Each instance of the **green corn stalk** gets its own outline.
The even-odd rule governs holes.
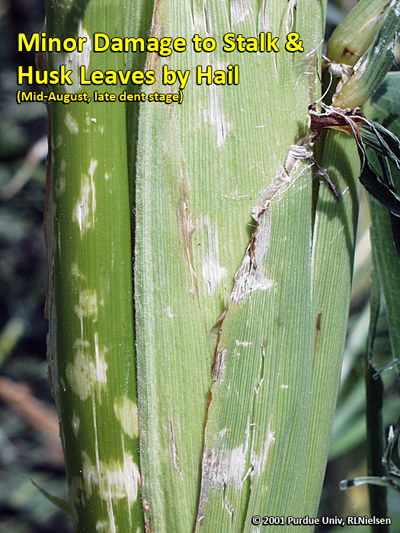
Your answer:
[[[61,435],[65,456],[70,498],[70,513],[76,532],[143,532],[143,524],[139,491],[138,425],[135,370],[131,240],[125,104],[120,102],[100,103],[94,101],[94,91],[119,93],[120,87],[79,86],[78,69],[86,66],[86,79],[95,70],[124,69],[124,55],[111,53],[93,54],[90,50],[90,38],[99,28],[110,36],[124,33],[124,2],[101,0],[96,2],[47,2],[47,35],[51,37],[87,37],[82,53],[51,53],[47,58],[50,68],[57,68],[62,64],[73,70],[73,87],[57,87],[61,95],[66,89],[73,93],[86,91],[92,102],[66,105],[52,103],[49,108],[51,155],[49,165],[52,178],[47,206],[50,288],[48,304],[50,323],[50,368],[52,385],[61,420]]]
[[[182,105],[144,102],[139,104],[94,103],[92,91],[119,93],[122,87],[79,87],[75,81],[73,91],[85,91],[93,98],[90,103],[50,106],[52,179],[48,206],[50,347],[52,383],[59,410],[70,493],[70,510],[76,533],[92,531],[131,532],[176,532],[259,531],[253,516],[282,516],[286,525],[269,526],[280,531],[312,531],[313,523],[293,529],[286,517],[316,516],[328,449],[346,331],[358,206],[358,157],[354,140],[332,131],[315,145],[309,135],[309,105],[320,97],[319,72],[327,2],[238,1],[160,0],[154,6],[150,37],[185,37],[188,51],[164,57],[149,52],[143,66],[143,56],[86,52],[66,57],[52,54],[48,59],[53,68],[68,60],[75,70],[83,63],[91,70],[142,68],[155,71],[156,83],[139,89],[146,94],[178,92],[179,85],[162,85],[163,71],[190,71]],[[55,3],[47,0],[49,36],[90,36],[97,31],[120,36],[147,36],[151,3],[128,4],[109,0]],[[251,37],[267,31],[278,40],[279,53],[223,52],[223,36],[229,32]],[[228,65],[239,67],[239,85],[196,83],[196,70],[229,71]],[[192,36],[212,36],[219,46],[211,53],[193,51]],[[342,193],[340,202],[325,183],[315,180],[316,160]],[[285,51],[286,35],[297,31],[305,51]],[[131,207],[134,214],[134,251],[131,247]],[[134,259],[134,295],[132,291],[131,255]]]

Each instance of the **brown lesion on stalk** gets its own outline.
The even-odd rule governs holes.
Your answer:
[[[164,5],[162,0],[155,0],[153,13],[152,20],[152,26],[150,31],[149,38],[157,38],[158,40],[165,36],[165,35],[169,33],[165,31],[164,26],[160,21],[163,15],[162,10]],[[148,53],[145,61],[144,71],[150,70],[154,70],[156,74],[156,84],[152,86],[156,89],[159,80],[161,79],[160,72],[161,74],[161,63],[162,57],[158,54],[152,53]]]
[[[216,351],[213,365],[212,370],[212,375],[215,380],[215,381],[220,380],[222,379],[224,374],[225,368],[225,360],[227,353],[227,348],[222,348],[224,349],[219,350]]]
[[[317,317],[316,325],[316,329],[317,335],[318,335],[321,328],[321,323],[322,319],[323,309],[321,309],[318,314]]]
[[[314,346],[314,352],[313,365],[314,365],[318,347],[320,335],[321,326],[323,311],[322,307],[318,313],[316,321],[316,330]]]
[[[198,282],[194,264],[193,247],[193,235],[196,229],[196,218],[190,211],[188,206],[189,202],[189,197],[188,190],[189,190],[185,167],[183,162],[181,161],[179,184],[179,197],[177,211],[177,215],[178,237],[184,253],[188,266],[191,283],[190,292],[198,298]]]

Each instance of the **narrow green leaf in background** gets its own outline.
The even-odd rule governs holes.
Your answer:
[[[399,310],[400,288],[400,261],[395,239],[399,237],[395,233],[398,229],[398,218],[389,212],[372,197],[370,201],[371,217],[371,240],[373,255],[374,271],[372,281],[375,298],[375,306],[382,290],[385,299],[392,355],[397,361],[400,356],[400,321]],[[367,117],[383,125],[392,133],[398,137],[400,136],[400,77],[398,72],[394,72],[387,75],[384,82],[375,94],[365,111]],[[384,467],[381,462],[383,455],[384,443],[382,413],[372,413],[367,411],[368,475],[378,477],[391,475],[390,469]],[[383,487],[378,487],[371,485],[369,489],[371,506],[371,513],[375,512],[386,505],[384,498],[387,490]],[[372,338],[370,338],[371,352],[369,356],[367,379],[367,402],[376,404],[377,400],[371,396],[376,386],[371,375],[375,370],[373,366]],[[400,170],[392,163],[388,163],[388,172],[392,167],[390,187],[398,192],[400,188]],[[371,314],[371,321],[375,317]],[[381,383],[380,374],[378,378]]]
[[[371,230],[371,237],[373,252],[376,257],[378,269],[386,304],[393,358],[400,359],[400,316],[399,312],[400,290],[400,260],[393,239],[391,220],[388,211],[372,198],[370,202],[372,223]],[[398,71],[388,74],[383,84],[378,90],[365,110],[366,117],[381,124],[400,139],[400,77]],[[392,164],[393,171],[392,176],[397,193],[400,193],[400,171]]]

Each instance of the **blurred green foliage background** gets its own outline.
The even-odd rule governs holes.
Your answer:
[[[42,496],[32,483],[31,479],[51,492],[65,498],[66,488],[62,453],[58,433],[58,421],[47,378],[46,346],[47,322],[44,318],[45,284],[45,253],[43,231],[43,216],[45,201],[45,159],[47,151],[47,113],[44,105],[39,103],[17,104],[15,95],[18,88],[16,76],[17,66],[27,67],[35,62],[34,53],[17,52],[17,35],[21,32],[30,34],[41,30],[44,20],[44,2],[40,0],[0,0],[0,254],[0,531],[14,533],[67,533],[72,530],[69,519]]]
[[[34,65],[34,53],[17,52],[17,35],[21,32],[29,35],[42,29],[44,18],[44,0],[0,0],[0,533],[70,533],[72,529],[68,517],[47,500],[32,483],[31,479],[49,492],[63,498],[67,497],[62,453],[58,433],[57,415],[47,379],[46,345],[47,323],[44,318],[45,288],[45,253],[43,233],[43,219],[45,200],[45,170],[47,119],[45,106],[40,103],[17,104],[15,94],[18,89],[16,75],[17,65]],[[342,380],[325,483],[320,506],[320,516],[369,515],[367,487],[354,487],[345,492],[339,492],[339,480],[366,474],[365,455],[365,407],[364,362],[369,316],[370,245],[368,204],[364,194],[361,211],[348,339],[342,373]],[[400,413],[397,372],[395,368],[382,374],[386,385],[385,426],[395,423]],[[391,359],[385,316],[382,312],[376,346],[376,361],[378,368],[384,368]],[[354,4],[355,0],[329,1],[327,32],[328,36]],[[393,531],[400,530],[400,494],[389,489],[389,515],[393,520]],[[316,532],[337,531],[329,526],[321,526]],[[369,531],[368,527],[358,527],[357,532]]]

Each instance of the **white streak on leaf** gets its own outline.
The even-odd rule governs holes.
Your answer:
[[[169,306],[167,306],[164,311],[166,312],[167,316],[171,319],[172,319],[176,316],[173,313],[172,308]]]
[[[231,0],[230,4],[232,25],[233,27],[237,24],[245,21],[247,17],[249,17],[252,13],[251,5],[248,0]]]
[[[72,263],[71,266],[71,271],[70,271],[72,276],[82,280],[82,281],[86,281],[86,277],[80,271],[77,263]]]
[[[175,470],[179,475],[182,479],[183,478],[179,463],[180,463],[177,448],[174,430],[173,423],[171,419],[169,421],[169,433],[170,443],[172,458],[173,466]]]
[[[210,296],[215,292],[222,281],[227,275],[227,268],[220,266],[219,249],[219,245],[218,230],[216,225],[212,224],[208,218],[205,218],[204,223],[207,233],[205,260],[202,265],[202,275],[207,285],[207,291]]]
[[[250,475],[252,482],[255,476],[256,477],[260,476],[264,471],[266,466],[269,452],[271,446],[275,441],[275,432],[271,430],[272,415],[268,424],[267,435],[264,441],[261,451],[258,453],[255,452],[252,444],[251,455],[251,464],[253,469]]]
[[[100,498],[111,503],[114,499],[121,500],[126,498],[129,506],[132,506],[137,500],[140,476],[138,467],[135,462],[132,455],[124,453],[123,462],[113,461],[107,463],[100,460],[94,466],[87,453],[83,451],[82,455],[83,461],[83,475],[85,491],[88,497],[90,497],[94,488],[97,487]]]
[[[218,148],[221,148],[224,144],[227,138],[233,129],[233,125],[227,120],[221,105],[220,97],[221,93],[216,85],[211,85],[209,88],[209,111],[204,113],[204,120],[213,126],[216,137],[216,143]],[[213,71],[222,69],[226,66],[221,64],[217,64],[213,66]]]
[[[86,38],[86,42],[83,43],[82,48],[82,52],[78,52],[77,48],[74,52],[60,53],[56,53],[52,55],[53,63],[53,67],[58,70],[63,65],[65,65],[66,71],[72,70],[70,77],[72,85],[65,84],[64,87],[67,93],[75,93],[80,91],[81,87],[79,82],[80,78],[80,67],[83,66],[88,69],[90,63],[91,51],[91,40],[87,31],[83,27],[81,19],[78,25],[78,32],[76,38]]]
[[[235,284],[230,297],[230,300],[238,303],[242,302],[245,297],[255,291],[262,291],[269,290],[276,285],[274,280],[266,278],[264,274],[264,265],[270,242],[270,227],[268,221],[261,229],[261,225],[257,234],[253,238],[254,246],[249,248],[235,277]]]
[[[252,346],[252,342],[244,341],[235,340],[236,345],[239,346],[243,346],[245,347]]]
[[[207,480],[213,489],[227,485],[232,485],[238,488],[241,487],[246,475],[246,459],[249,449],[249,440],[250,432],[246,431],[245,441],[230,451],[225,451],[225,446],[224,439],[227,434],[220,432],[221,442],[214,448],[204,453],[203,460],[203,472],[207,472]]]
[[[74,411],[71,423],[72,423],[72,427],[75,437],[77,437],[79,430],[80,424],[80,420]]]
[[[225,348],[216,353],[216,357],[213,369],[213,375],[218,381],[222,381],[224,377],[226,358],[226,357],[228,350]]]
[[[95,334],[95,343],[94,350],[88,341],[80,339],[76,340],[73,347],[74,354],[73,363],[68,363],[66,370],[66,377],[72,389],[79,397],[83,402],[95,393],[99,398],[101,402],[101,391],[106,387],[107,379],[107,370],[108,366],[105,360],[105,355],[108,350],[104,347],[100,349],[98,342],[97,334]]]
[[[133,438],[138,436],[138,413],[137,404],[135,403],[125,396],[114,400],[114,412],[118,421],[120,422],[125,433],[129,435],[132,439]]]
[[[262,0],[258,16],[258,31],[264,31],[266,32],[271,31],[270,16],[269,17],[270,11],[270,6],[271,0]]]
[[[98,312],[97,303],[97,295],[96,291],[92,290],[82,290],[79,294],[79,305],[75,305],[74,308],[75,312],[80,319],[85,318],[91,318],[94,322],[97,321]]]
[[[77,221],[81,232],[81,238],[86,233],[88,229],[93,228],[95,222],[96,200],[96,192],[94,180],[94,173],[97,167],[98,163],[97,161],[92,159],[89,166],[88,175],[83,174],[81,181],[81,185],[80,194],[74,209],[72,217],[74,221]]]
[[[67,112],[64,119],[64,123],[71,134],[75,135],[79,133],[79,127],[77,122],[73,116],[72,117],[71,113]]]
[[[194,2],[190,11],[192,15],[192,24],[194,32],[192,33],[198,33],[202,34],[206,36],[206,31],[207,27],[205,11],[204,6],[199,3]]]
[[[226,277],[227,273],[227,269],[216,264],[211,261],[206,261],[202,266],[202,274],[206,282],[207,282],[208,292],[210,295],[214,293],[217,288],[222,280]]]

